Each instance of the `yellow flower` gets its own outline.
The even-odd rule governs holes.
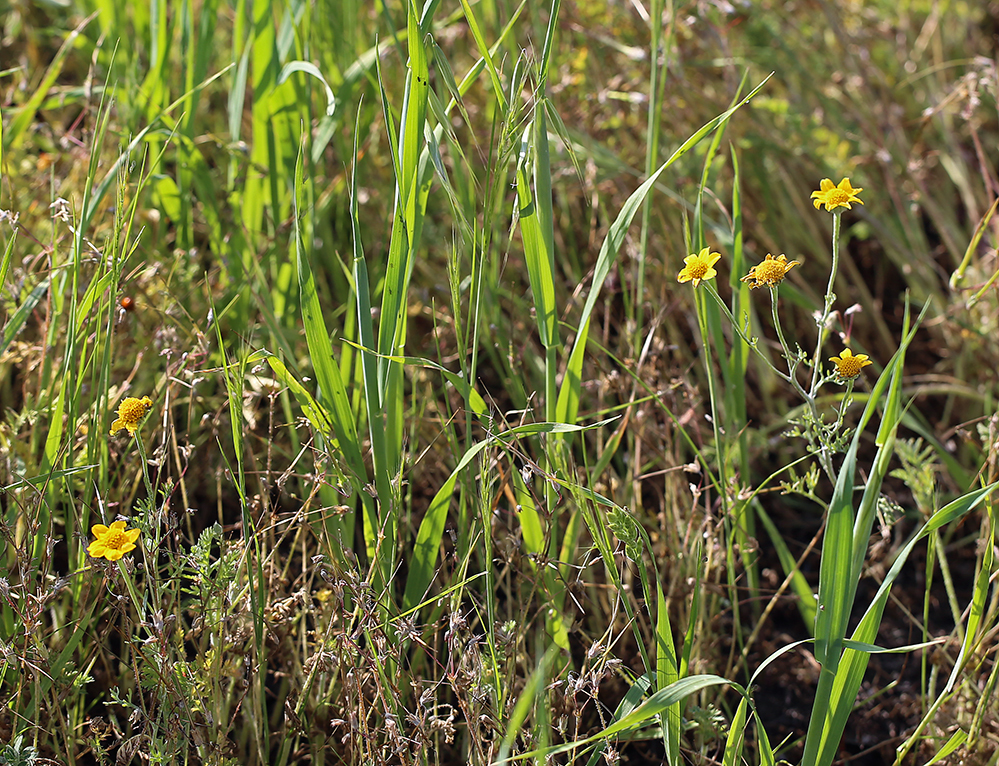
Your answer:
[[[824,204],[828,213],[839,207],[851,208],[851,203],[863,204],[862,200],[856,196],[864,188],[853,188],[848,178],[843,178],[838,185],[834,185],[830,179],[826,178],[820,182],[820,190],[812,192],[811,196],[815,208],[817,209]]]
[[[717,274],[713,266],[721,257],[720,253],[711,253],[709,248],[705,247],[698,253],[687,256],[684,260],[685,265],[678,275],[678,282],[682,283],[693,281],[694,288],[698,286],[701,280],[708,280],[714,278]]]
[[[836,373],[841,380],[850,380],[860,375],[862,368],[871,365],[868,355],[864,354],[853,355],[849,348],[845,348],[839,357],[831,357],[830,359],[836,366]]]
[[[763,286],[775,287],[781,283],[791,268],[801,263],[795,260],[790,262],[786,262],[786,256],[782,254],[775,257],[768,252],[764,261],[751,268],[749,274],[740,279],[744,282],[750,282],[751,289]]]
[[[112,424],[110,433],[113,437],[122,429],[128,430],[130,437],[134,435],[139,425],[152,406],[152,400],[148,397],[139,398],[127,397],[120,404],[117,412],[118,418]]]
[[[98,523],[92,527],[92,534],[97,538],[89,545],[88,550],[89,555],[95,558],[105,558],[112,562],[121,559],[124,554],[136,548],[136,541],[141,533],[139,529],[126,530],[126,521],[119,520],[112,523],[110,527]]]

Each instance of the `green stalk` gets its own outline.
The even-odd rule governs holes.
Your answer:
[[[828,285],[825,293],[823,313],[817,322],[818,328],[817,339],[813,362],[812,380],[809,391],[811,396],[815,396],[819,383],[819,378],[821,366],[821,350],[827,331],[827,324],[836,297],[833,291],[838,268],[841,216],[841,211],[837,208],[833,213],[832,248],[832,261]]]

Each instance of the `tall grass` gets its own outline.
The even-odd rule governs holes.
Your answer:
[[[749,7],[443,0],[380,3],[98,1],[68,6],[6,8],[0,108],[2,506],[6,572],[0,581],[0,763],[182,763],[740,763],[996,761],[995,542],[996,431],[995,158],[997,81],[981,11],[871,5]],[[88,555],[94,526],[118,519],[141,531],[137,547],[116,562]],[[808,195],[826,175],[863,185],[863,207],[816,212]],[[741,278],[770,251],[801,262],[778,287],[754,292]],[[107,433],[122,399],[149,396],[155,406],[134,435]],[[676,281],[685,256],[718,251],[717,276],[695,285]],[[875,363],[849,382],[833,377],[829,357],[849,346]]]

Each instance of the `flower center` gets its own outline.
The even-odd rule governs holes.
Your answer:
[[[121,415],[122,419],[130,421],[137,420],[142,417],[144,408],[141,404],[137,402],[133,403],[129,402],[127,406],[123,406]]]
[[[841,362],[837,365],[839,374],[843,377],[853,377],[859,374],[861,370],[861,363],[854,357],[849,357],[841,360]]]
[[[846,192],[838,188],[829,191],[826,198],[828,202],[834,206],[839,206],[848,203],[850,195]]]
[[[773,260],[768,260],[757,265],[754,274],[755,279],[759,282],[770,284],[781,282],[785,275],[785,268],[779,261]]]
[[[693,279],[703,279],[708,270],[709,267],[706,262],[699,260],[689,265],[689,271]]]
[[[104,543],[107,548],[117,549],[123,545],[125,538],[124,533],[116,531],[111,531],[105,538]]]

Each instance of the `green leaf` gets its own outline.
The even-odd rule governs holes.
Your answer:
[[[320,81],[324,87],[327,99],[326,116],[332,116],[336,110],[336,99],[333,91],[320,71],[314,64],[304,61],[291,61],[284,65],[279,75],[278,80],[279,85],[284,83],[293,72],[302,72],[310,75]]]

